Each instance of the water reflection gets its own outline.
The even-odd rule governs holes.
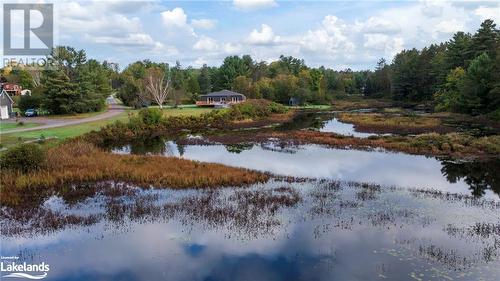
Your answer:
[[[365,133],[356,131],[353,124],[345,123],[338,120],[333,113],[329,112],[324,113],[303,113],[298,115],[291,121],[284,124],[277,128],[277,130],[292,130],[311,129],[318,130],[322,132],[334,133],[347,136],[352,136],[360,138],[367,138],[371,136],[376,136],[379,134],[369,133]]]
[[[243,144],[227,146],[219,145],[186,145],[179,148],[174,141],[166,141],[163,146],[154,146],[152,150],[144,150],[143,142],[140,144],[141,150],[137,149],[132,145],[113,150],[118,153],[132,153],[136,152],[157,154],[182,157],[188,159],[206,162],[212,162],[270,172],[275,174],[300,177],[337,179],[364,182],[372,182],[377,184],[433,189],[450,192],[497,198],[500,193],[498,174],[494,171],[500,170],[500,160],[492,160],[488,162],[468,162],[458,163],[429,157],[379,151],[367,151],[332,149],[317,145],[307,145],[295,146],[284,143],[271,142],[259,144]]]
[[[21,261],[44,261],[52,266],[47,280],[370,280],[384,278],[395,280],[405,280],[416,277],[426,280],[458,279],[467,280],[494,280],[500,274],[498,208],[497,203],[470,205],[463,204],[468,197],[453,200],[433,197],[424,192],[385,188],[380,186],[331,181],[314,180],[295,182],[277,180],[243,189],[199,190],[138,190],[111,195],[97,194],[76,205],[68,205],[58,197],[51,198],[44,206],[48,209],[66,214],[94,215],[100,220],[88,225],[66,227],[47,233],[36,232],[31,235],[6,235],[3,231],[1,255],[5,256],[16,255],[21,257]],[[37,222],[18,222],[23,227],[45,227]]]
[[[492,160],[488,162],[466,162],[442,161],[443,166],[441,170],[443,174],[452,184],[462,180],[469,185],[472,195],[480,197],[484,195],[486,190],[491,190],[500,195],[500,175],[498,171],[500,171],[500,160]]]
[[[323,125],[320,129],[319,128],[320,132],[325,132],[336,133],[341,135],[358,137],[359,138],[367,138],[371,136],[377,136],[377,134],[370,133],[366,133],[358,132],[354,129],[354,125],[352,124],[341,122],[335,118],[333,118],[323,123]]]

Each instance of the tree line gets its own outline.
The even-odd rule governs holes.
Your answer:
[[[432,104],[436,110],[475,114],[491,113],[500,116],[500,33],[493,20],[485,20],[474,34],[458,32],[447,42],[431,45],[420,50],[410,49],[399,52],[389,64],[384,58],[378,62],[374,70],[358,71],[347,70],[339,71],[323,67],[308,67],[302,59],[283,55],[274,62],[255,61],[248,55],[226,57],[219,67],[203,66],[199,68],[184,67],[178,62],[172,66],[147,60],[133,62],[120,72],[116,64],[86,59],[85,51],[67,47],[57,47],[49,57],[62,67],[57,70],[43,71],[39,73],[13,69],[9,75],[3,75],[1,79],[15,80],[26,88],[34,88],[37,95],[24,99],[36,103],[53,113],[85,112],[99,110],[104,105],[105,97],[114,92],[127,105],[137,107],[146,106],[152,103],[162,105],[168,101],[175,105],[194,102],[200,95],[224,89],[232,90],[243,94],[250,98],[262,98],[286,104],[292,99],[300,104],[326,104],[348,96],[359,96],[389,99],[401,102]]]

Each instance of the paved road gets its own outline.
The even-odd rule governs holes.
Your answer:
[[[90,122],[106,119],[108,119],[121,113],[124,111],[125,107],[118,105],[114,104],[110,104],[108,110],[101,114],[90,117],[79,119],[52,119],[44,117],[22,118],[19,120],[25,122],[43,123],[44,125],[34,127],[9,130],[0,132],[2,134],[40,130],[73,125]]]

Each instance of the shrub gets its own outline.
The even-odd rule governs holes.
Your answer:
[[[45,152],[39,145],[35,144],[21,144],[7,150],[0,158],[0,165],[2,169],[18,170],[25,172],[36,170],[43,166],[45,159]]]
[[[162,119],[163,114],[161,110],[154,108],[146,108],[139,111],[139,116],[144,124],[149,125],[156,125],[160,123]]]
[[[260,118],[267,117],[272,114],[279,114],[286,113],[288,109],[284,106],[280,104],[263,99],[251,99],[242,103],[234,105],[231,109],[229,114],[235,119],[256,119]]]
[[[271,112],[271,113],[278,114],[283,114],[287,112],[288,110],[289,109],[285,106],[281,104],[274,102],[272,102],[272,103],[268,105],[268,107]]]

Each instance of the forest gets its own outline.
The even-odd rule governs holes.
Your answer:
[[[200,95],[223,89],[229,89],[243,94],[250,98],[262,98],[285,104],[293,98],[300,104],[330,104],[336,100],[356,96],[390,100],[403,103],[424,104],[436,111],[446,111],[477,115],[485,114],[495,119],[500,119],[500,32],[493,20],[485,20],[474,34],[458,32],[447,42],[431,45],[419,50],[414,48],[401,51],[389,62],[385,58],[380,59],[373,70],[355,71],[348,69],[340,71],[324,67],[308,67],[303,59],[283,55],[274,62],[256,61],[249,55],[226,57],[218,68],[204,65],[200,68],[183,67],[179,61],[173,66],[148,60],[133,62],[121,70],[117,64],[88,59],[85,51],[63,46],[55,48],[49,58],[60,66],[57,70],[34,71],[16,67],[4,67],[1,78],[3,82],[19,83],[24,88],[33,89],[33,95],[20,98],[18,105],[21,109],[32,108],[42,108],[53,114],[97,111],[103,108],[107,96],[113,92],[127,106],[144,107],[155,101],[145,91],[145,77],[160,73],[167,83],[168,93],[165,101],[175,105],[194,102]]]

